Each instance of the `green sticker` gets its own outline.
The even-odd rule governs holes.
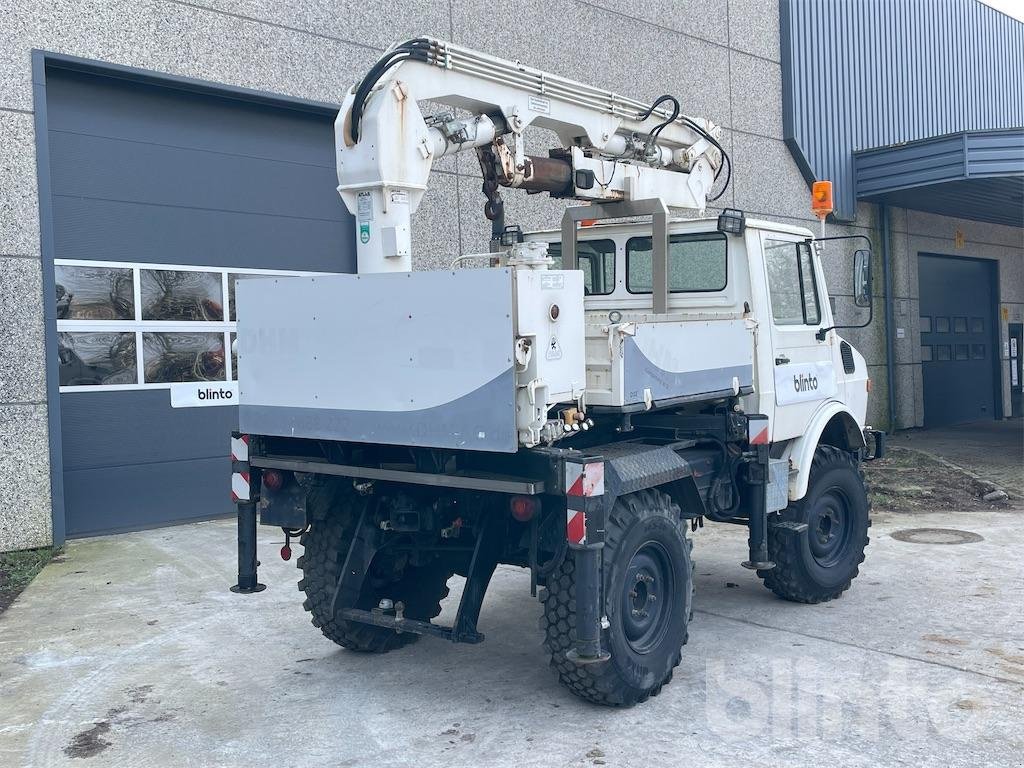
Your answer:
[[[360,240],[363,244],[367,244],[370,239],[370,228],[368,223],[360,223]]]

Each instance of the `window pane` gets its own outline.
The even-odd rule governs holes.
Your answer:
[[[135,333],[93,333],[63,332],[58,334],[59,386],[87,386],[137,383],[136,346]]]
[[[224,338],[223,333],[189,333],[162,332],[143,334],[143,360],[146,383],[186,382],[191,381],[221,381],[225,379],[225,352],[223,348]]]
[[[789,241],[770,240],[765,242],[765,263],[768,273],[768,290],[771,295],[771,312],[777,326],[800,326],[804,324],[804,308],[801,289],[800,274],[797,258],[797,244]],[[817,314],[817,299],[815,296],[808,306],[808,319]]]
[[[212,272],[142,269],[140,277],[143,320],[196,321],[220,321],[224,320],[221,273]]]
[[[937,316],[935,318],[935,333],[949,333],[950,329],[949,317]]]
[[[967,344],[956,344],[955,347],[955,360],[965,360],[969,359],[969,348]]]
[[[985,359],[985,344],[971,344],[972,350],[972,359]]]
[[[811,325],[820,323],[820,310],[816,288],[816,278],[814,273],[813,262],[810,246],[806,243],[801,243],[797,245],[801,263],[801,274],[803,282],[802,288],[806,313],[806,323]]]
[[[616,248],[613,240],[596,240],[578,241],[577,246],[578,268],[583,271],[584,283],[584,291],[586,295],[604,295],[612,293],[615,287],[615,262]],[[554,269],[562,269],[561,242],[548,243],[548,254],[554,259]]]
[[[935,359],[941,361],[947,361],[951,359],[951,349],[949,345],[936,345],[934,349],[935,353]]]
[[[55,265],[57,319],[102,320],[134,319],[134,290],[132,270],[127,268]]]
[[[967,317],[954,317],[954,333],[967,333]]]
[[[932,322],[930,316],[920,316],[920,333],[930,333],[932,330]]]
[[[977,317],[971,317],[971,333],[984,333],[984,325],[983,318]]]
[[[706,292],[723,290],[727,283],[727,245],[725,236],[721,233],[710,233],[682,234],[670,236],[668,258],[669,291],[674,293],[687,292]],[[652,237],[637,237],[627,240],[627,289],[633,293],[650,293],[652,289]]]
[[[922,362],[932,360],[932,347],[928,345],[921,345],[921,358]]]

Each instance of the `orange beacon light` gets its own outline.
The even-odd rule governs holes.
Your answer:
[[[812,183],[811,198],[811,210],[818,217],[822,224],[822,231],[824,236],[824,225],[826,217],[834,211],[833,200],[833,186],[831,181],[816,181]]]

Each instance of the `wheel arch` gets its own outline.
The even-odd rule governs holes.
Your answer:
[[[784,456],[789,458],[791,469],[789,484],[789,500],[794,501],[801,499],[807,492],[811,467],[816,449],[820,445],[830,445],[853,452],[867,447],[861,426],[851,412],[844,404],[834,401],[824,405],[812,418],[803,436],[797,438],[790,443]]]

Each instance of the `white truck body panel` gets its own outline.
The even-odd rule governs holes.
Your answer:
[[[237,286],[240,396],[240,429],[249,433],[346,441],[507,452],[517,451],[517,386],[525,390],[532,379],[541,377],[543,385],[531,388],[543,417],[554,403],[580,395],[584,383],[582,277],[576,272],[497,269],[250,279]],[[531,366],[518,366],[513,355],[516,339],[527,335],[537,339]],[[550,318],[552,304],[560,306],[556,320]]]
[[[661,402],[727,390],[735,393],[754,385],[753,362],[754,345],[750,323],[740,317],[727,317],[667,315],[663,321],[654,319],[631,321],[625,313],[619,323],[588,324],[587,367],[588,374],[587,401],[590,405],[623,406]]]

